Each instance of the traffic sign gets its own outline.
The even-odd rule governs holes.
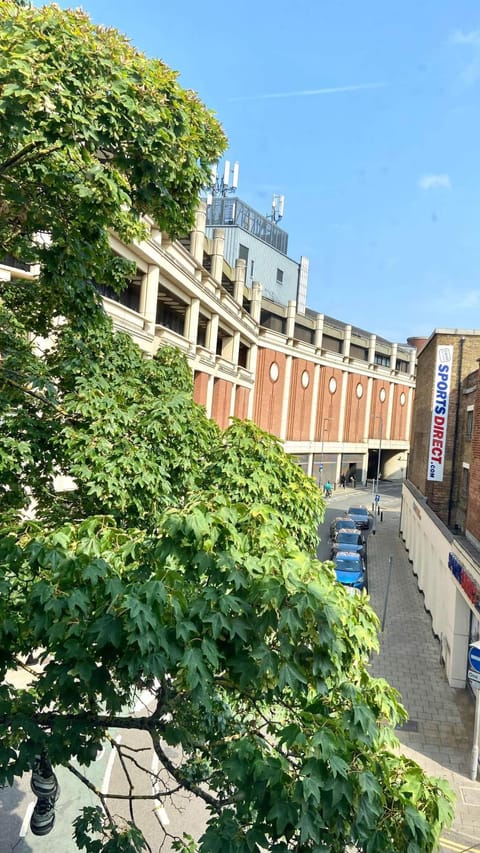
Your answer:
[[[468,656],[468,661],[470,669],[475,671],[480,674],[480,643],[478,642],[471,645],[469,649]]]
[[[471,683],[475,688],[480,689],[480,672],[470,669],[468,671],[468,678]]]
[[[379,494],[375,494],[375,503],[379,503],[380,499],[380,495]]]

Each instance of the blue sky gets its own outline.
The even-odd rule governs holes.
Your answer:
[[[281,224],[289,234],[289,257],[310,259],[308,307],[401,343],[409,336],[428,335],[437,327],[471,329],[480,327],[480,7],[478,0],[365,0],[278,0],[274,3],[244,0],[240,3],[143,0],[86,0],[81,4],[95,21],[117,27],[148,55],[159,57],[180,73],[180,84],[195,90],[222,122],[231,144],[226,157],[240,162],[239,196],[262,213],[269,213],[273,193],[285,194],[285,214]]]

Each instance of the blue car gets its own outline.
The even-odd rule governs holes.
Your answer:
[[[363,589],[367,590],[367,575],[363,559],[359,553],[343,551],[337,553],[334,560],[334,567],[337,580],[345,586],[360,591]]]

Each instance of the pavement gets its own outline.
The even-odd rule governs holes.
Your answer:
[[[409,714],[409,720],[397,733],[403,753],[415,760],[428,774],[446,779],[456,794],[455,820],[450,830],[443,832],[441,851],[480,853],[480,782],[470,779],[474,725],[475,703],[470,691],[449,687],[441,659],[440,642],[433,634],[431,618],[427,611],[399,531],[401,499],[401,484],[381,482],[379,489],[381,515],[376,515],[375,535],[370,532],[368,539],[368,568],[371,603],[384,626],[380,634],[380,651],[372,658],[371,671],[374,676],[384,678],[400,692],[402,702]],[[359,486],[355,490],[338,488],[328,502],[329,509],[338,505],[360,503],[372,508],[372,489]]]

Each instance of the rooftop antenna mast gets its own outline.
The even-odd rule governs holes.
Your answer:
[[[266,218],[271,220],[273,223],[277,224],[283,217],[284,212],[285,196],[283,195],[275,194],[273,195],[271,212]]]
[[[211,171],[211,182],[209,188],[209,192],[207,196],[207,204],[211,204],[213,197],[224,197],[229,193],[235,192],[238,186],[239,168],[239,164],[237,160],[233,165],[232,173],[230,176],[231,168],[230,160],[226,160],[224,164],[223,173],[219,173],[218,162],[213,165]]]

